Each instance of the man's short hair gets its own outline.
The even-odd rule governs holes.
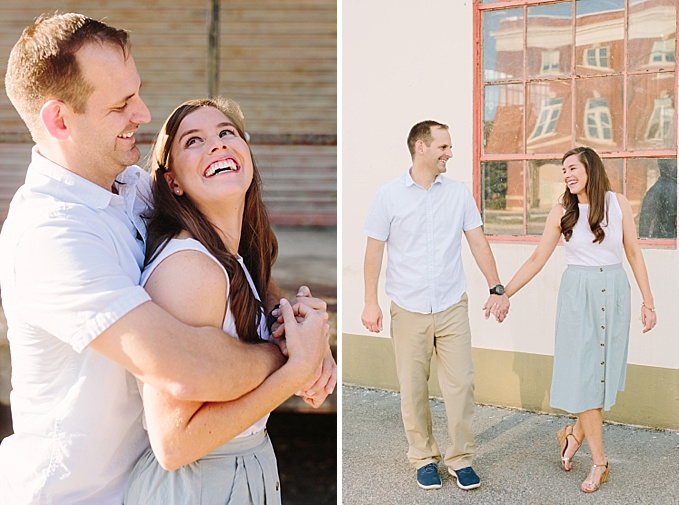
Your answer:
[[[407,143],[411,156],[414,156],[415,150],[415,145],[418,140],[421,140],[428,146],[432,143],[433,137],[430,130],[435,127],[448,130],[448,125],[431,120],[427,120],[415,124],[411,129],[408,136]]]
[[[92,85],[85,81],[77,61],[75,53],[86,44],[94,42],[119,46],[125,55],[129,55],[129,37],[127,31],[114,28],[104,23],[76,13],[41,14],[32,25],[25,28],[22,34],[10,53],[5,78],[5,90],[11,102],[29,129],[35,141],[40,128],[40,111],[45,102],[52,99],[60,100],[69,105],[77,113],[83,113],[87,101],[93,90]]]

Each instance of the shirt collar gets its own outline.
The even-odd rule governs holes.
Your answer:
[[[410,167],[406,173],[405,176],[405,183],[406,187],[414,186],[421,187],[421,186],[416,183],[413,179],[411,173],[412,167]],[[432,185],[433,186],[436,184],[441,184],[443,183],[443,179],[442,174],[438,174],[435,179]]]
[[[111,191],[105,189],[51,161],[38,152],[37,145],[32,148],[32,159],[27,172],[26,183],[31,186],[42,186],[43,190],[62,200],[73,203],[81,203],[93,208],[102,209],[107,207],[116,195]],[[116,182],[126,184],[133,188],[140,175],[128,166],[116,179]],[[45,185],[50,181],[54,181],[56,185]]]

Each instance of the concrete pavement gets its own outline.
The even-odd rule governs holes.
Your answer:
[[[603,504],[610,505],[679,505],[679,432],[650,430],[632,426],[604,424],[604,439],[611,470],[610,478],[597,492],[589,495],[579,491],[580,483],[586,478],[591,462],[589,450],[585,442],[574,458],[573,470],[568,473],[561,469],[558,443],[554,433],[566,423],[575,422],[567,416],[548,415],[488,406],[477,406],[474,422],[477,451],[474,468],[481,478],[481,488],[469,491],[459,489],[443,464],[438,464],[443,486],[440,490],[422,490],[417,486],[414,469],[409,466],[406,456],[407,446],[400,414],[400,396],[394,392],[344,385],[342,391],[342,503],[346,505],[488,504],[521,505]],[[440,448],[444,451],[447,444],[445,412],[443,402],[433,398],[431,402],[434,432]]]

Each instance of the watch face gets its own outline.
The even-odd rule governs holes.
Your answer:
[[[503,286],[501,285],[496,285],[492,290],[493,293],[499,295],[503,295],[505,291]]]

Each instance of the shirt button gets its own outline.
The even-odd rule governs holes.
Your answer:
[[[600,309],[603,311],[605,311],[605,308],[603,307]]]
[[[603,343],[599,344],[602,346],[600,347],[604,347],[605,344]]]
[[[604,292],[606,291],[604,287],[601,291]]]
[[[604,365],[604,361],[601,361],[601,365]]]
[[[603,272],[603,268],[600,268],[600,272]]]
[[[603,331],[605,328],[605,326],[602,325],[601,328]]]
[[[605,383],[605,379],[604,381],[602,378],[601,383]]]

